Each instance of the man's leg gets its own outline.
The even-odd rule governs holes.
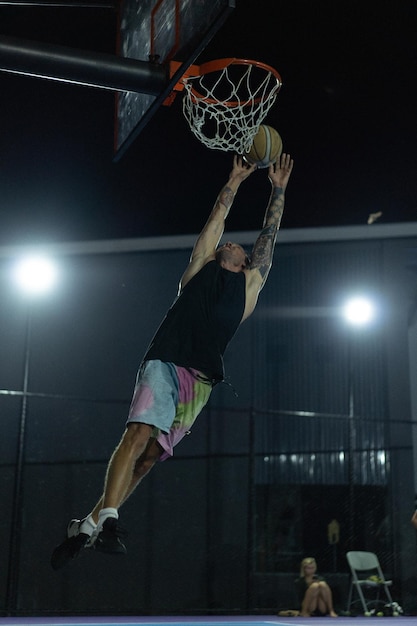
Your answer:
[[[135,465],[130,483],[123,499],[119,506],[121,506],[130,496],[142,480],[149,472],[160,457],[163,452],[163,449],[155,439],[151,438],[148,443],[145,450],[136,462]],[[104,494],[98,502],[90,514],[91,517],[95,525],[97,525],[100,510],[104,507]]]
[[[89,546],[99,551],[116,554],[126,554],[126,549],[121,540],[125,532],[118,522],[118,509],[137,485],[139,481],[135,473],[135,468],[143,466],[145,462],[144,456],[147,449],[153,428],[145,424],[132,422],[127,427],[121,441],[111,457],[107,470],[103,498],[103,506],[99,512],[97,526],[92,535]],[[97,515],[97,509],[93,514]],[[141,459],[140,465],[137,460]]]
[[[110,538],[114,534],[113,549],[105,549],[103,540],[98,544],[103,551],[112,551],[122,553],[126,551],[119,539],[117,526],[118,508],[133,491],[143,477],[149,471],[161,454],[162,450],[155,440],[150,438],[152,427],[138,423],[131,423],[126,429],[119,444],[111,457],[106,474],[104,493],[91,513],[82,520],[71,520],[67,529],[67,538],[58,546],[54,549],[51,560],[52,569],[60,569],[79,554],[80,550],[90,541],[94,533],[94,542],[107,517],[111,517],[117,522],[107,522],[113,527],[110,531]],[[99,521],[99,514],[107,502],[107,509]],[[101,521],[101,527],[97,530],[96,525]],[[116,506],[110,507],[113,502]]]
[[[135,467],[137,461],[145,451],[152,433],[153,427],[146,424],[138,423],[130,423],[127,427],[118,446],[113,453],[108,465],[105,481],[102,508],[113,508],[118,509],[121,504],[124,500],[131,484]]]

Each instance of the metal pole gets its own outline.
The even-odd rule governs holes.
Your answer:
[[[28,307],[27,315],[25,345],[23,381],[23,394],[21,408],[16,456],[16,464],[13,499],[12,505],[11,526],[9,553],[7,586],[6,589],[6,609],[8,616],[17,610],[18,583],[20,560],[20,548],[22,524],[23,482],[23,470],[25,453],[26,425],[29,375],[31,348],[32,320],[31,311]]]
[[[255,454],[255,412],[252,405],[249,410],[249,436],[248,459],[248,500],[247,523],[247,531],[248,535],[247,546],[248,553],[246,579],[246,611],[254,610],[255,598],[254,588],[255,584],[255,575],[257,570],[256,547],[256,495],[255,472],[255,465],[256,461]]]
[[[354,338],[353,333],[350,333],[348,339],[348,408],[349,430],[349,494],[349,537],[348,542],[349,550],[355,549],[355,495],[356,467],[355,450],[356,452],[356,432],[355,409],[354,384],[354,360],[353,347]]]
[[[124,92],[137,92],[158,96],[168,84],[169,78],[166,68],[155,63],[120,57],[108,54],[85,51],[81,51],[67,47],[22,40],[0,35],[0,71],[4,71],[36,77]]]
[[[80,0],[76,2],[72,0],[0,0],[0,6],[6,5],[11,6],[22,6],[51,7],[84,8],[104,8],[115,9],[114,3],[110,0],[107,2],[100,0],[95,1],[93,0],[84,1]]]

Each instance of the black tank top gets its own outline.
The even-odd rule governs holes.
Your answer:
[[[215,261],[210,261],[189,281],[171,306],[156,333],[145,355],[144,360],[158,359],[184,367],[191,367],[200,371],[215,383],[224,379],[223,356],[228,344],[235,333],[242,319],[245,305],[245,276],[243,272],[235,273],[224,269]]]

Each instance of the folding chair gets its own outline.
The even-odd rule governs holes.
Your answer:
[[[392,580],[386,580],[380,566],[378,558],[375,553],[363,551],[349,551],[346,556],[351,572],[351,580],[348,599],[347,612],[355,602],[360,602],[362,606],[364,614],[369,614],[372,608],[379,604],[393,603],[389,588],[392,584]],[[367,591],[372,590],[372,598],[366,597],[363,590]],[[353,592],[355,588],[359,598],[353,601]],[[382,590],[385,592],[386,600],[380,597]]]

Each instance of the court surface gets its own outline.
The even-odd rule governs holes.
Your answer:
[[[336,626],[369,626],[373,623],[381,623],[381,626],[417,626],[417,616],[383,617],[369,617],[311,618],[264,616],[227,616],[207,617],[183,616],[169,617],[165,616],[157,617],[105,617],[98,617],[20,617],[0,618],[0,626],[143,626],[269,626],[330,626],[335,620]]]

